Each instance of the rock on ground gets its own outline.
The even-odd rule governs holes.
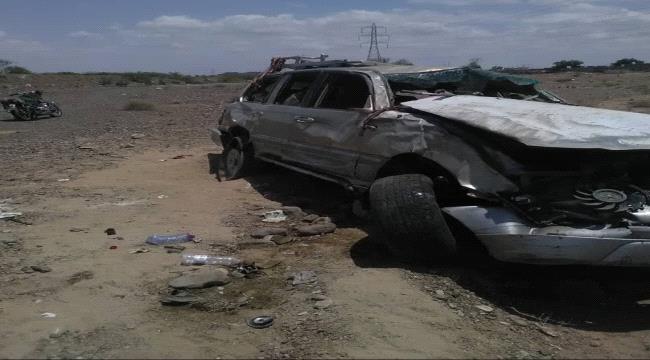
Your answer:
[[[325,234],[334,232],[336,229],[336,225],[332,223],[319,223],[317,224],[308,225],[302,226],[298,226],[296,229],[297,234],[300,236],[309,236]]]
[[[195,273],[183,275],[169,282],[169,286],[178,289],[185,289],[204,288],[214,286],[219,286],[228,284],[230,281],[227,270],[222,268],[217,268],[215,269],[201,269]]]

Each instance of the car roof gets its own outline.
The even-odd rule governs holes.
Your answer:
[[[454,68],[429,67],[423,66],[399,65],[374,63],[360,63],[362,64],[351,66],[315,67],[311,68],[299,69],[284,68],[281,72],[282,73],[310,72],[315,71],[338,72],[355,72],[370,73],[393,74],[416,73],[429,72],[433,72],[454,69]]]

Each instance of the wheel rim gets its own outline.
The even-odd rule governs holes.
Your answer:
[[[233,175],[237,173],[241,167],[243,162],[243,157],[240,150],[236,148],[232,148],[228,153],[226,159],[226,164],[229,175]]]

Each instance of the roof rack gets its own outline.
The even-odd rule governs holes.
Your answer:
[[[326,60],[329,56],[325,54],[321,54],[320,56],[316,57],[297,56],[277,57],[272,58],[269,68],[252,80],[252,86],[259,86],[263,78],[271,74],[279,72],[284,69],[290,69],[295,70],[321,68],[336,67],[366,66],[370,64],[361,61],[335,60]],[[289,64],[286,62],[293,59],[293,63]]]

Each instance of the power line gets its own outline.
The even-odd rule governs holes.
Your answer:
[[[369,45],[367,60],[370,61],[383,62],[384,59],[381,56],[379,49],[379,45],[386,45],[388,48],[390,37],[386,27],[382,26],[378,26],[374,23],[370,26],[365,26],[361,28],[359,35],[359,40],[368,39],[368,41],[363,41],[360,46]]]

